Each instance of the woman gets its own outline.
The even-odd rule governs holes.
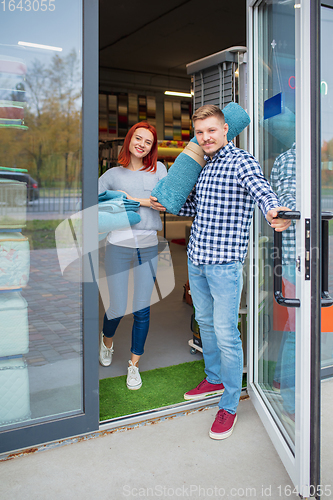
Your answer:
[[[134,200],[140,203],[139,213],[142,221],[128,229],[113,231],[108,235],[107,240],[105,258],[105,267],[110,297],[110,306],[104,317],[103,330],[100,335],[100,342],[99,361],[104,366],[110,366],[112,359],[113,349],[113,337],[120,322],[126,311],[127,303],[129,270],[132,265],[134,280],[133,305],[132,311],[134,318],[132,333],[131,358],[129,362],[127,381],[127,387],[132,390],[139,389],[142,385],[138,364],[143,351],[149,327],[150,309],[150,301],[157,269],[158,251],[157,231],[162,229],[162,223],[158,212],[150,208],[150,194],[157,182],[168,174],[162,162],[157,162],[157,134],[154,127],[145,122],[139,122],[131,128],[127,134],[118,158],[119,166],[110,169],[99,178],[99,193],[108,190],[118,190],[124,192],[128,199]]]

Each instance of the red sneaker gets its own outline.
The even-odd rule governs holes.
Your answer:
[[[217,439],[221,440],[229,437],[232,433],[237,420],[237,414],[231,414],[222,408],[217,414],[214,422],[208,435],[213,439]]]
[[[201,399],[207,396],[218,394],[222,394],[224,391],[224,384],[214,384],[210,383],[205,379],[201,382],[200,382],[196,388],[189,391],[184,394],[184,400],[194,400]]]

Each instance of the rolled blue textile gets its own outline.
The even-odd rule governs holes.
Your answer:
[[[226,123],[228,124],[229,130],[228,128],[227,140],[230,141],[242,132],[250,123],[250,118],[246,111],[239,105],[235,102],[231,102],[224,107],[222,111],[224,115]]]
[[[151,195],[157,198],[158,202],[165,207],[168,212],[177,215],[182,207],[185,203],[187,198],[192,190],[205,163],[203,151],[194,137],[182,152],[178,155],[173,164],[168,171],[168,175],[158,182],[152,191]],[[250,122],[250,117],[243,108],[236,103],[231,102],[222,110],[225,116],[225,120],[229,127],[227,138],[228,142],[238,135]]]
[[[195,136],[186,147],[177,157],[175,161],[168,171],[168,175],[158,182],[152,191],[151,195],[157,198],[160,203],[172,214],[177,214],[186,201],[187,198],[193,188],[202,169],[205,164],[203,150],[199,147]],[[186,153],[188,152],[192,154],[191,144],[196,147],[193,155],[196,159]]]
[[[110,231],[129,228],[131,226],[140,222],[141,218],[139,214],[135,212],[131,211],[124,211],[117,213],[113,213],[101,211],[98,211],[98,223],[99,241],[103,240],[107,236]]]

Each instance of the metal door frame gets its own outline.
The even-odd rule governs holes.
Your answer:
[[[98,388],[99,384],[98,369],[98,337],[92,333],[98,332],[98,284],[83,280],[82,287],[83,360],[83,412],[78,415],[57,418],[43,423],[27,423],[24,427],[0,432],[0,453],[17,450],[52,441],[56,441],[71,436],[75,436],[99,429],[99,405]],[[83,209],[96,206],[88,211],[90,220],[83,218],[83,248],[89,240],[89,248],[94,243],[98,250],[97,217],[98,153],[98,36],[99,30],[98,7],[98,0],[82,0],[82,9],[83,15],[82,34],[83,89],[82,150],[82,203]],[[83,276],[90,274],[92,259],[94,269],[98,269],[97,252],[83,264]]]

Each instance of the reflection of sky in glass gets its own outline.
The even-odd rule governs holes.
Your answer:
[[[268,99],[280,93],[282,97],[282,112],[275,114],[263,121],[264,128],[269,131],[270,135],[276,139],[271,152],[273,156],[278,154],[290,148],[295,140],[295,10],[293,4],[274,4],[268,6],[268,10],[271,20],[267,27],[266,49],[267,57],[266,63],[268,92],[264,99]]]
[[[5,12],[3,2],[0,3],[1,29],[0,59],[20,59],[27,67],[27,73],[31,69],[33,64],[37,61],[46,69],[50,68],[52,60],[56,54],[60,59],[65,59],[71,51],[75,50],[79,64],[79,71],[81,71],[81,61],[82,55],[81,44],[82,16],[77,14],[81,11],[81,0],[55,0],[50,2],[56,7],[54,11],[49,10],[49,0],[44,0],[43,6],[47,6],[47,10],[41,12],[41,0],[35,1],[34,5],[36,10],[25,11],[24,9],[29,7],[30,0],[22,0],[23,9],[19,10],[20,0],[12,0],[11,4],[16,6],[14,11],[9,11],[9,0],[5,0]],[[61,52],[37,48],[23,47],[18,45],[19,41],[63,48]],[[10,76],[8,73],[2,75],[0,87],[8,87]],[[26,100],[30,106],[33,106],[28,86],[24,85],[26,92],[22,100]],[[22,78],[14,75],[12,79],[17,80],[21,85]],[[81,83],[73,85],[80,92]],[[80,107],[82,101],[78,98],[75,104]],[[15,85],[9,85],[9,88],[20,88]],[[9,96],[2,96],[3,100]],[[33,0],[30,5],[33,6]]]
[[[321,12],[322,17],[321,26],[322,31],[321,40],[321,82],[322,80],[321,89],[321,127],[322,141],[330,141],[333,137],[333,70],[332,57],[333,25],[333,9],[322,7]]]
[[[81,0],[54,0],[55,9],[52,13],[48,10],[44,12],[31,10],[28,12],[17,10],[10,12],[8,8],[8,0],[6,0],[6,11],[3,13],[3,5],[0,3],[1,29],[1,42],[0,47],[6,46],[6,54],[9,49],[8,45],[11,45],[18,57],[25,58],[27,63],[32,59],[39,57],[41,53],[49,52],[41,49],[29,49],[19,48],[17,53],[14,48],[19,41],[31,42],[46,45],[54,46],[64,48],[60,55],[65,56],[74,48],[80,53],[81,26],[82,22],[81,17],[76,14],[80,11]],[[20,0],[15,0],[16,6]],[[50,51],[49,56],[55,53]],[[23,0],[23,7],[26,2]]]

